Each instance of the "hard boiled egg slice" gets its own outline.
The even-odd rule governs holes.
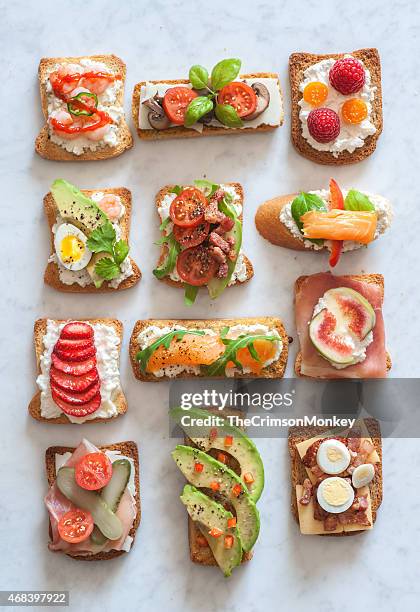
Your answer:
[[[326,511],[332,513],[340,513],[348,510],[353,503],[354,499],[354,490],[348,481],[340,477],[329,477],[321,482],[317,490],[317,500],[321,507]]]
[[[54,243],[56,254],[61,265],[70,270],[76,271],[84,269],[88,264],[92,256],[92,252],[86,247],[87,237],[82,231],[72,224],[66,223],[62,223],[58,228],[55,234]]]
[[[353,486],[357,489],[365,486],[369,484],[373,479],[375,475],[375,470],[373,465],[369,463],[370,464],[363,464],[356,467],[352,475],[352,482]]]
[[[347,447],[341,441],[332,439],[324,441],[318,448],[316,461],[322,471],[327,474],[339,474],[346,470],[350,463],[351,459],[350,453]]]

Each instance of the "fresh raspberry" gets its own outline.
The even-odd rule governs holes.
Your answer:
[[[307,124],[310,135],[319,143],[327,143],[336,139],[340,132],[340,119],[336,112],[331,109],[323,107],[323,108],[314,109],[309,114],[307,120]]]
[[[365,71],[361,62],[353,58],[345,58],[336,61],[330,69],[329,76],[330,84],[339,92],[344,95],[354,94],[362,88],[365,82]]]

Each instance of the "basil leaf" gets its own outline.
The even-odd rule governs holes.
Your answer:
[[[137,352],[136,356],[136,360],[139,361],[140,367],[142,371],[146,371],[147,365],[150,358],[154,352],[159,346],[163,346],[167,349],[169,349],[171,341],[175,339],[179,341],[187,334],[196,335],[203,335],[206,333],[201,330],[175,330],[165,334],[160,338],[159,338],[149,346],[142,350]]]
[[[214,362],[208,366],[204,367],[205,374],[208,376],[224,376],[227,364],[232,361],[240,369],[242,369],[242,365],[237,358],[237,353],[240,348],[248,348],[251,354],[254,358],[255,353],[258,356],[253,345],[255,340],[262,339],[274,342],[280,339],[276,336],[269,336],[261,334],[259,335],[240,335],[237,339],[223,340],[226,345],[227,345],[224,353]],[[253,356],[251,351],[255,351]],[[253,347],[250,349],[250,344]]]
[[[209,198],[216,192],[219,187],[219,185],[203,179],[199,179],[201,180],[195,180],[194,183],[197,188],[203,191],[205,196]]]
[[[115,278],[119,275],[120,271],[119,265],[117,265],[111,258],[105,257],[107,258],[102,258],[97,262],[95,266],[95,270],[96,274],[106,280],[111,280]]]
[[[187,108],[184,121],[184,127],[190,127],[195,124],[198,120],[213,109],[213,102],[208,97],[204,96],[198,96],[191,101]]]
[[[376,211],[374,206],[366,195],[356,190],[350,190],[347,195],[344,202],[344,209],[348,210],[357,211]]]
[[[301,217],[307,212],[311,210],[317,210],[326,211],[327,209],[325,204],[321,198],[315,194],[302,192],[292,201],[291,212],[294,220],[300,231],[302,232],[303,224],[301,221]],[[321,247],[325,242],[321,239],[307,239]]]
[[[200,65],[195,65],[190,68],[189,75],[189,80],[193,88],[198,90],[202,89],[207,88],[209,76],[206,68]]]
[[[128,243],[124,240],[120,240],[114,244],[114,260],[117,265],[120,266],[127,256],[129,251]]]
[[[192,306],[194,303],[196,299],[198,293],[199,287],[197,286],[193,286],[185,283],[184,288],[185,286],[184,302],[186,306]]]
[[[156,278],[161,279],[170,274],[173,270],[175,266],[177,258],[181,249],[180,245],[178,243],[175,239],[172,232],[165,241],[168,245],[168,252],[162,264],[153,270],[153,274],[154,274]]]
[[[116,235],[114,227],[110,221],[106,221],[103,225],[93,231],[90,235],[87,241],[87,246],[91,251],[95,253],[106,252],[113,255],[113,245],[116,239]]]
[[[211,74],[211,80],[212,88],[216,91],[220,90],[231,82],[235,80],[239,73],[241,66],[241,60],[234,58],[226,59],[221,61],[217,64],[214,67]]]
[[[216,104],[215,111],[215,115],[219,122],[228,127],[234,127],[238,128],[243,126],[243,123],[233,106],[226,104]]]
[[[181,194],[183,190],[183,187],[179,186],[180,185],[176,185],[171,189],[170,189],[168,193],[175,193],[177,196]]]

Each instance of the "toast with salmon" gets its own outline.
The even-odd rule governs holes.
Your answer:
[[[291,139],[298,153],[316,163],[330,165],[342,165],[356,163],[370,156],[375,150],[383,125],[381,77],[381,64],[377,48],[367,48],[354,51],[349,54],[326,54],[320,55],[302,52],[292,54],[289,59],[289,74],[291,93]]]
[[[47,58],[40,59],[38,74],[42,109],[46,122],[35,141],[35,150],[43,158],[56,161],[90,161],[107,159],[118,156],[133,146],[133,139],[125,119],[124,108],[124,89],[126,74],[126,66],[121,59],[113,55],[96,55],[92,56]]]
[[[47,506],[56,498],[54,487],[57,477],[58,468],[63,465],[67,465],[69,456],[78,451],[78,458],[80,458],[80,450],[83,445],[86,452],[99,452],[107,453],[112,462],[125,458],[129,460],[132,470],[129,479],[129,488],[131,496],[131,500],[135,505],[131,514],[132,522],[125,541],[119,550],[112,549],[112,546],[105,545],[104,549],[97,552],[93,551],[101,547],[91,545],[92,550],[71,550],[75,545],[67,546],[60,542],[56,526],[58,514],[62,514],[61,504],[62,500],[62,495],[58,504],[50,505],[54,515],[50,515],[49,528],[49,548],[54,551],[61,551],[75,560],[90,561],[96,561],[113,559],[124,554],[132,548],[141,519],[140,482],[140,465],[137,444],[132,441],[121,442],[97,448],[85,439],[78,448],[63,446],[52,446],[47,449],[45,455],[45,465],[48,484],[50,491],[45,499]],[[79,543],[78,548],[82,548]]]
[[[136,379],[147,382],[157,382],[179,378],[193,378],[198,377],[222,379],[227,377],[242,378],[280,378],[284,376],[288,353],[288,336],[280,319],[272,317],[205,320],[156,320],[152,319],[137,321],[132,332],[129,349],[132,368]]]
[[[299,277],[295,283],[295,316],[300,348],[295,360],[295,374],[300,376],[324,379],[345,378],[384,378],[391,367],[391,360],[385,345],[385,331],[382,310],[384,295],[384,277],[378,274],[335,276],[330,273],[320,273],[309,276]]]
[[[28,407],[29,413],[37,421],[54,424],[89,423],[99,423],[113,419],[125,413],[128,407],[126,398],[122,389],[119,374],[119,358],[123,334],[123,324],[115,319],[86,319],[77,321],[56,319],[38,319],[34,326],[34,341],[37,371],[37,382],[39,390],[32,399]]]
[[[383,497],[382,454],[382,442],[379,422],[371,417],[357,422],[351,431],[335,432],[324,427],[312,426],[290,428],[288,440],[291,474],[291,511],[303,535],[342,536],[356,535],[372,528],[377,518],[377,512]],[[340,513],[332,514],[324,510],[317,499],[317,489],[321,480],[332,474],[319,467],[316,450],[319,452],[320,440],[326,441],[333,439],[331,453],[336,452],[335,457],[339,457],[339,453],[348,454],[343,445],[349,449],[350,464],[338,477],[351,479],[356,501],[360,497],[364,498],[359,520],[351,508],[340,517]],[[370,478],[363,479],[363,474],[366,470],[373,477],[366,486],[364,483]],[[356,465],[360,466],[354,477]],[[370,465],[369,470],[365,468],[366,464]],[[356,484],[363,485],[357,488]]]

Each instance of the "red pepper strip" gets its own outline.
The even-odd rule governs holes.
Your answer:
[[[56,96],[65,101],[68,101],[68,95],[63,90],[64,84],[72,84],[72,89],[69,93],[78,86],[79,82],[83,78],[93,79],[98,78],[105,78],[112,82],[115,80],[121,80],[122,76],[118,74],[114,75],[108,73],[97,71],[89,71],[91,72],[69,74],[59,77],[57,73],[51,73],[55,75],[51,82],[53,90]]]
[[[335,180],[331,178],[329,184],[331,199],[331,204],[330,209],[344,209],[344,200],[343,195],[340,188]],[[333,240],[331,243],[331,252],[329,262],[330,267],[335,267],[339,260],[342,252],[343,245],[343,241],[337,240]]]
[[[56,131],[60,131],[72,134],[84,133],[89,131],[93,131],[108,124],[113,122],[110,116],[104,111],[96,110],[94,114],[98,116],[99,120],[95,123],[81,126],[72,124],[66,125],[54,118],[55,117],[51,118],[51,125]]]

